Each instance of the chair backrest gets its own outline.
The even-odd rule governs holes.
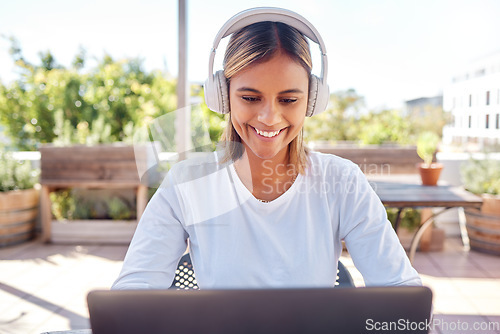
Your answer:
[[[170,288],[171,289],[184,290],[199,289],[195,276],[193,265],[192,265],[189,253],[185,253],[179,261],[177,270],[176,270],[174,279]],[[345,266],[339,260],[338,265],[337,275],[335,285],[337,287],[353,287],[355,286],[352,278],[349,272]]]
[[[337,272],[336,283],[335,282],[336,287],[355,287],[354,282],[351,275],[348,270],[339,259],[338,264],[338,268]]]
[[[193,266],[191,262],[190,256],[189,252],[183,255],[179,261],[178,266],[176,270],[174,279],[170,288],[170,289],[183,290],[189,290],[193,289],[194,290],[199,289],[195,276]]]

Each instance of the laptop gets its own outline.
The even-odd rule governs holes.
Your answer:
[[[432,291],[425,287],[366,287],[359,288],[270,289],[248,290],[129,290],[91,291],[87,297],[91,325],[93,334],[179,333],[184,334],[205,333],[230,334],[287,333],[428,333],[432,300]]]

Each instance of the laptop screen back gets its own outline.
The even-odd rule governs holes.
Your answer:
[[[369,287],[367,288],[273,289],[251,290],[202,290],[196,291],[150,290],[93,291],[88,294],[88,304],[93,334],[179,333],[188,334],[197,333],[240,334],[273,333],[377,333],[428,333],[425,324],[429,322],[432,299],[432,291],[424,287]]]

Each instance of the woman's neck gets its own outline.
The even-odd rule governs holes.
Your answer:
[[[275,199],[281,195],[291,187],[298,173],[297,169],[293,165],[289,163],[288,152],[284,152],[285,154],[278,155],[271,159],[262,159],[254,155],[247,149],[239,160],[235,162],[235,168],[240,179],[247,189],[249,189],[255,197],[261,200],[270,201]]]

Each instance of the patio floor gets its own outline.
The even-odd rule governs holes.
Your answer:
[[[0,334],[36,334],[48,331],[72,329],[89,328],[88,315],[85,299],[87,292],[93,289],[108,289],[118,274],[126,251],[126,246],[111,246],[89,245],[84,246],[64,245],[46,245],[36,240],[22,245],[0,249]],[[419,271],[425,285],[431,287],[434,293],[434,325],[432,333],[454,333],[459,332],[482,333],[500,333],[500,257],[473,252],[463,252],[459,239],[447,238],[443,252],[417,253],[415,260],[415,268]],[[342,262],[349,268],[357,286],[363,286],[361,275],[354,268],[348,254],[343,254]]]

